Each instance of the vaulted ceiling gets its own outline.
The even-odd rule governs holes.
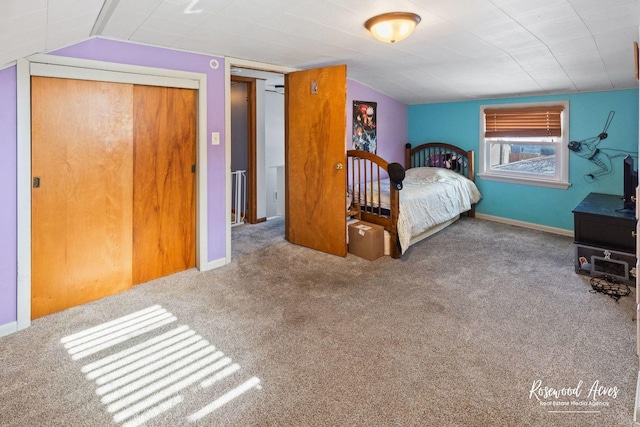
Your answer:
[[[0,67],[32,54],[51,51],[93,36],[99,36],[219,56],[225,56],[296,68],[308,68],[346,63],[349,77],[408,104],[442,102],[517,96],[636,88],[633,42],[638,40],[640,14],[638,0],[1,0],[0,5]],[[408,11],[418,13],[422,19],[412,37],[394,44],[384,44],[374,39],[362,25],[368,18],[387,11]]]

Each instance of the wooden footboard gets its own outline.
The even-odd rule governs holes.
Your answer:
[[[441,142],[430,142],[412,148],[411,144],[406,144],[405,148],[405,169],[416,167],[439,167],[452,170],[466,177],[470,180],[475,182],[474,157],[474,151],[471,150],[467,151],[455,146]],[[471,210],[466,213],[470,217],[475,217],[475,206],[472,206]]]
[[[381,204],[381,200],[386,200],[384,186],[381,181],[389,177],[389,166],[394,165],[402,169],[402,165],[389,163],[375,154],[360,150],[347,150],[347,169],[348,191],[353,198],[352,211],[348,214],[357,216],[363,221],[381,225],[389,232],[391,241],[391,257],[400,258],[400,250],[398,245],[397,224],[399,209],[399,191],[403,183],[390,180],[389,201]]]
[[[389,163],[377,155],[362,150],[347,150],[347,170],[348,192],[353,198],[352,210],[348,212],[348,216],[356,216],[363,221],[381,225],[390,233],[391,241],[391,257],[399,258],[401,253],[398,241],[397,223],[400,207],[400,191],[402,187],[402,178],[397,183],[390,179],[389,192],[385,192],[381,181],[389,177],[390,164],[393,170],[399,166],[404,178],[404,170],[398,163]],[[431,142],[412,148],[410,144],[406,144],[405,168],[422,167],[440,167],[450,169],[474,181],[474,152],[465,150],[452,145],[440,142]],[[475,207],[466,213],[471,217],[475,216]],[[384,203],[380,202],[383,193],[389,194]]]

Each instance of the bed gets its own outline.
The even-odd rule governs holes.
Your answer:
[[[399,258],[411,246],[454,222],[464,213],[471,217],[475,216],[475,204],[480,200],[481,196],[474,182],[474,152],[441,142],[430,142],[416,147],[406,144],[405,167],[395,163],[390,163],[375,154],[359,150],[347,150],[347,202],[348,210],[347,215],[367,222],[382,225],[388,233],[391,244],[390,255],[394,258]]]

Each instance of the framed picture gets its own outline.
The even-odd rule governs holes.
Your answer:
[[[370,152],[375,154],[377,150],[377,116],[376,118],[377,102],[353,101],[353,119],[352,134],[353,148]]]

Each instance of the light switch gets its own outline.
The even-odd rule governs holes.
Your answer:
[[[211,144],[214,145],[219,145],[220,143],[220,133],[218,132],[212,132],[211,137]]]

